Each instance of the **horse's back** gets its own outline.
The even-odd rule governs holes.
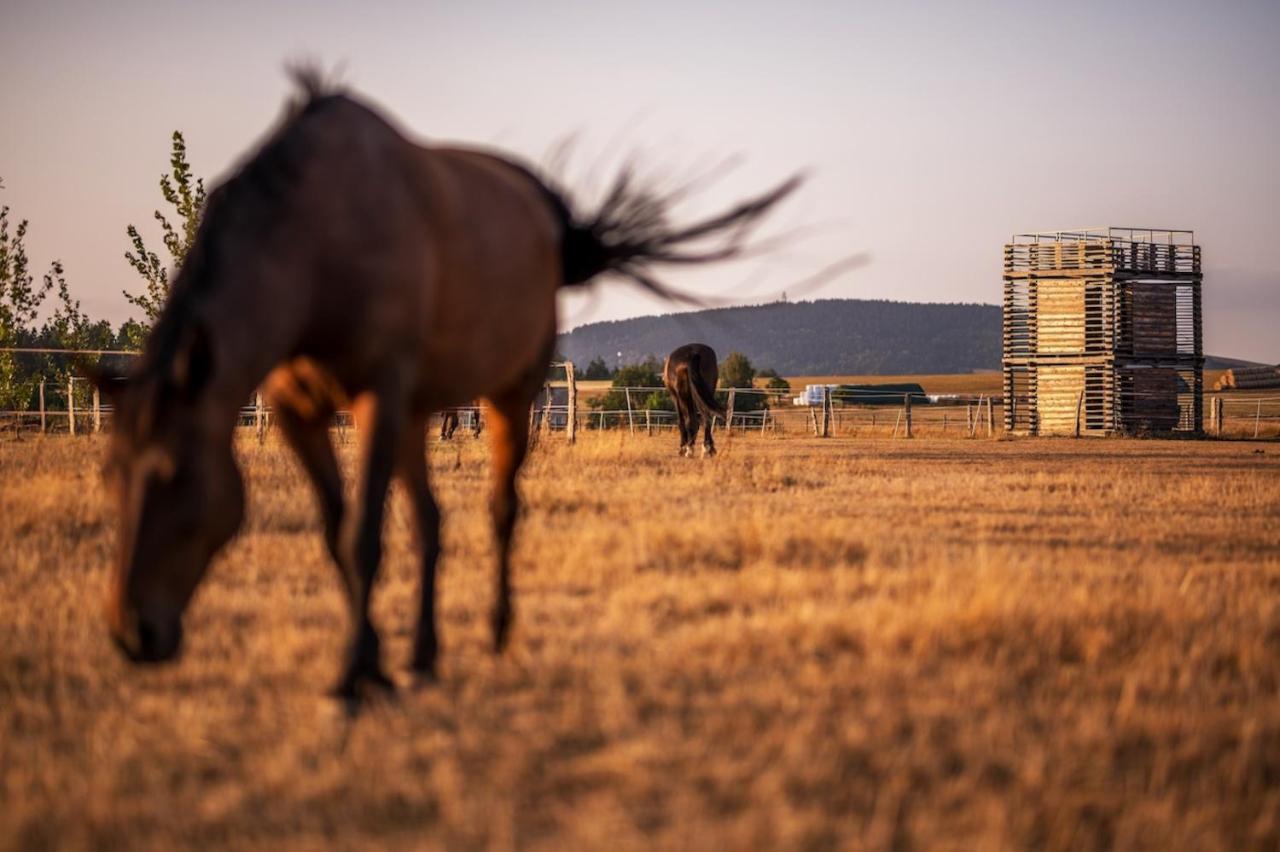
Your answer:
[[[429,408],[455,404],[497,391],[520,378],[522,370],[539,357],[555,332],[555,293],[561,283],[558,225],[540,184],[527,172],[484,152],[415,144],[358,102],[339,98],[301,129],[314,137],[309,197],[296,207],[317,236],[314,265],[324,271],[314,283],[299,282],[314,291],[309,339],[353,391],[400,367],[414,376],[415,393]]]

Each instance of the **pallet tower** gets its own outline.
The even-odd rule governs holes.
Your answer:
[[[1203,357],[1201,315],[1201,252],[1191,231],[1109,227],[1016,235],[1004,249],[1003,370],[1005,430],[1027,434],[1199,434],[1202,429]]]

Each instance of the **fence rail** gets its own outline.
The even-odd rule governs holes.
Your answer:
[[[733,388],[717,391],[725,399],[726,417],[715,417],[714,428],[738,433],[914,437],[920,436],[993,437],[1006,433],[1003,399],[985,394],[930,394],[922,392],[829,386],[814,386],[818,399],[811,404],[795,404],[796,394],[783,388]],[[549,379],[530,413],[529,427],[539,432],[562,432],[572,442],[579,430],[625,429],[631,434],[654,434],[676,429],[676,412],[668,407],[648,408],[654,394],[667,394],[664,387],[636,386],[608,387],[606,393],[622,392],[626,407],[604,409],[580,405],[574,367],[569,361],[551,364],[552,369],[564,369],[564,379]],[[115,412],[88,380],[74,376],[68,380],[39,381],[31,409],[0,411],[0,432],[20,436],[25,433],[87,434],[109,429]],[[1206,434],[1228,437],[1280,437],[1280,396],[1256,396],[1246,390],[1206,395]],[[274,413],[258,394],[238,411],[237,424],[264,437],[271,426]],[[350,411],[339,411],[332,424],[342,441],[356,425]],[[7,349],[2,351],[91,355],[134,354],[112,350],[83,351]],[[478,406],[462,407],[469,419],[482,417]],[[556,391],[564,391],[564,401],[556,400]]]

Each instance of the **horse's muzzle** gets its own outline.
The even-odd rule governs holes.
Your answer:
[[[118,629],[113,626],[111,632],[116,644],[129,660],[136,663],[161,663],[174,659],[181,648],[183,631],[180,619],[158,622],[138,617],[131,620],[131,629]]]

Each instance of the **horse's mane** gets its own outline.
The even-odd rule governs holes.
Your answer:
[[[345,89],[314,65],[295,65],[286,69],[296,89],[285,104],[281,117],[260,145],[237,166],[232,174],[208,194],[195,238],[172,283],[170,291],[139,366],[143,377],[164,373],[184,344],[186,331],[213,283],[218,280],[216,265],[221,255],[219,249],[233,222],[247,215],[262,216],[269,214],[295,184],[311,144],[308,134],[297,131],[302,120],[339,102],[350,102]]]

